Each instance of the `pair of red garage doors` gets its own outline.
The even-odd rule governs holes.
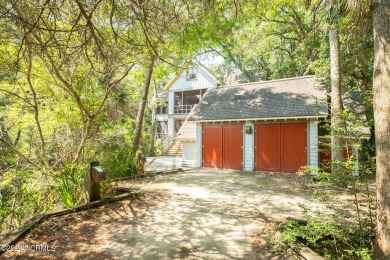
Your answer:
[[[203,127],[202,153],[203,167],[221,168],[232,169],[242,169],[243,151],[243,140],[242,125],[208,125]]]
[[[283,172],[296,172],[303,166],[307,165],[307,155],[306,148],[307,144],[306,123],[276,123],[274,124],[259,124],[255,125],[255,136],[254,140],[255,152],[254,151],[255,170],[260,171]],[[243,140],[242,125],[210,125],[208,126],[203,126],[203,144],[202,155],[204,167],[209,167],[233,169],[242,169],[243,151]]]

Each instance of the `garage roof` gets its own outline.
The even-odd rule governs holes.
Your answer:
[[[328,111],[326,100],[327,96],[325,88],[316,82],[314,76],[305,76],[302,77],[284,79],[244,84],[222,87],[208,90],[200,102],[188,117],[188,121],[206,122],[215,120],[238,121],[252,119],[302,118],[307,117],[327,117]]]
[[[186,119],[185,121],[181,127],[180,128],[176,136],[176,139],[183,140],[195,140],[196,138],[196,124],[192,123],[189,123]]]

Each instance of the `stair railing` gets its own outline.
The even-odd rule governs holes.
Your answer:
[[[163,143],[162,151],[163,155],[166,151],[168,149],[175,139],[176,135],[176,133],[172,133]]]

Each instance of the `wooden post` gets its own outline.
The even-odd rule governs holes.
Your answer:
[[[85,187],[88,193],[89,197],[89,202],[91,202],[101,200],[100,187],[100,180],[96,180],[96,176],[94,179],[93,172],[93,167],[95,166],[99,166],[99,162],[91,162],[89,167],[87,167],[85,175]]]

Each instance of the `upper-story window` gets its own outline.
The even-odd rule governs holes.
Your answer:
[[[197,68],[195,67],[189,67],[187,70],[186,76],[186,80],[193,80],[197,78]]]
[[[157,114],[167,114],[168,110],[167,105],[161,105],[163,106],[158,106],[157,109]]]
[[[199,90],[194,90],[182,91],[174,92],[174,114],[186,114],[190,113],[192,109],[195,105],[199,103],[200,100],[204,94],[206,90],[207,89],[197,89]]]

